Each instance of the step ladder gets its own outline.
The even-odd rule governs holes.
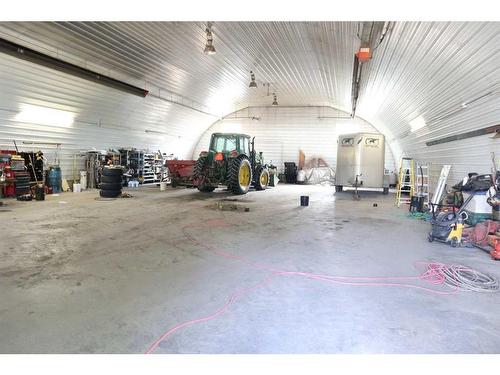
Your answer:
[[[424,198],[424,205],[428,207],[429,206],[430,190],[430,175],[429,173],[430,169],[428,164],[417,164],[416,173],[415,184],[416,196]]]
[[[405,157],[401,159],[398,180],[396,195],[396,204],[399,208],[403,204],[410,204],[411,198],[415,192],[415,177],[414,162],[413,158],[405,158]]]

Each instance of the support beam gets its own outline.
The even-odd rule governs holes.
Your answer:
[[[431,141],[426,142],[426,146],[432,146],[436,145],[465,139],[489,134],[496,134],[493,138],[497,138],[500,133],[500,125],[496,125],[488,127],[472,131],[451,136]]]
[[[64,61],[9,41],[0,37],[0,52],[40,65],[90,81],[97,83],[134,95],[142,97],[147,96],[149,92],[146,90],[112,78],[100,74],[95,72]]]

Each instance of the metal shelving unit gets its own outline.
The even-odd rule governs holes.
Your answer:
[[[152,152],[143,150],[129,149],[121,149],[121,165],[125,167],[126,173],[130,174],[131,178],[137,178],[140,184],[152,184],[161,182],[166,176],[165,158],[168,156],[159,152]]]

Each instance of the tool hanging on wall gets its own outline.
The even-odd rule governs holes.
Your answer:
[[[414,194],[415,190],[415,183],[414,162],[413,158],[409,158],[403,157],[401,160],[398,178],[398,181],[396,195],[396,204],[399,208],[403,204],[411,204],[411,198]]]

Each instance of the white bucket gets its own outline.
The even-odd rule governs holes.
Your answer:
[[[85,171],[80,171],[80,180],[81,190],[83,190],[87,189],[87,172]]]
[[[76,193],[80,193],[81,191],[81,184],[79,183],[74,183],[73,186],[73,192]]]
[[[167,182],[160,182],[160,191],[165,191],[167,187]]]
[[[306,174],[304,170],[299,170],[297,174],[296,180],[298,181],[296,182],[304,182],[306,178]]]

